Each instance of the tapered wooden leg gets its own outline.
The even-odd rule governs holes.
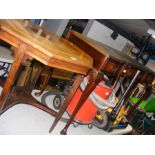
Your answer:
[[[58,113],[58,114],[53,123],[49,131],[50,132],[52,132],[55,127],[60,119],[61,119],[62,116],[66,110],[73,96],[79,87],[84,77],[81,75],[77,75],[77,76],[72,86],[69,90],[68,94],[63,105]]]
[[[74,118],[84,103],[95,88],[103,79],[101,75],[98,73],[97,75],[93,73],[93,70],[91,75],[90,73],[90,76],[89,81],[80,99],[73,112],[71,116],[70,117],[70,118],[67,122],[66,126],[64,128],[60,133],[63,135],[66,135],[67,133],[68,128],[72,122]]]
[[[3,88],[2,93],[0,97],[0,109],[4,106],[5,102],[13,84],[15,79],[15,77],[19,69],[23,59],[26,51],[27,45],[23,44],[21,44],[16,55],[13,63],[9,73],[6,81]]]

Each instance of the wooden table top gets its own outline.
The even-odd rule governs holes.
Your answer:
[[[139,69],[143,71],[148,72],[154,75],[155,77],[155,72],[154,72],[145,66],[144,66],[141,64],[140,64],[130,57],[126,54],[118,51],[99,42],[89,38],[85,37],[81,34],[75,31],[71,30],[71,33],[75,35],[74,36],[78,37],[81,40],[88,44],[99,52],[106,56],[106,60],[108,58],[112,58],[117,60],[123,63],[129,64],[129,65]]]
[[[60,65],[53,66],[62,69],[68,70],[74,72],[85,74],[86,71],[83,71],[82,68],[86,68],[88,69],[84,69],[88,71],[92,67],[93,63],[93,59],[87,54],[79,48],[67,40],[57,36],[58,35],[50,34],[50,39],[48,39],[40,35],[39,36],[37,32],[35,32],[27,26],[24,25],[24,21],[22,20],[0,20],[0,29],[10,34],[28,45],[37,50],[42,52],[44,55],[48,56],[48,60],[51,60],[51,63],[50,62],[46,62],[45,58],[42,62],[52,67],[52,66],[54,64],[55,60],[60,62],[57,63]],[[38,58],[38,56],[34,57],[37,53],[37,51],[33,52],[35,53],[29,52],[29,54],[34,58],[39,59],[42,57]],[[74,66],[78,66],[78,71],[74,70]],[[64,64],[63,66],[63,62],[67,65],[65,66]],[[70,63],[71,67],[68,67]],[[80,72],[80,68],[81,66],[81,70]],[[53,59],[53,64],[52,63]]]
[[[86,37],[75,31],[70,30],[72,31],[70,32],[74,34],[74,35],[82,40],[91,46],[99,52],[106,56],[108,59],[108,57],[112,57],[124,62],[131,63],[133,60],[128,56],[122,53],[107,46],[99,42],[92,39]]]
[[[131,57],[126,54],[122,52],[120,52],[109,47],[105,45],[103,45],[103,44],[90,39],[90,41],[92,41],[97,47],[101,49],[101,51],[100,49],[101,53],[107,54],[108,57],[111,57],[119,60],[134,67],[146,72],[148,72],[154,75],[155,77],[155,72],[150,69],[147,67],[137,62],[135,62],[135,60],[131,58]]]

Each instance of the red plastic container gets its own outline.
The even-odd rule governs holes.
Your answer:
[[[75,120],[85,124],[88,124],[93,122],[93,118],[95,117],[97,110],[97,108],[89,98],[88,98],[83,105],[77,114],[76,113]],[[94,92],[100,96],[101,97],[105,99],[107,99],[110,94],[112,93],[112,89],[108,87],[104,86],[103,82],[102,82],[95,88]],[[67,112],[71,115],[77,104],[82,94],[82,92],[79,88],[73,97],[67,109]]]

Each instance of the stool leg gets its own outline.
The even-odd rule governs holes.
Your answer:
[[[71,116],[70,115],[70,119],[68,120],[66,125],[62,131],[60,132],[62,135],[66,135],[67,133],[67,131],[74,118],[80,109],[91,93],[99,83],[103,80],[101,75],[99,74],[98,74],[94,76],[93,71],[91,75],[90,74],[89,82],[86,87],[80,99],[73,112]]]
[[[73,96],[77,90],[81,83],[84,77],[81,75],[77,75],[77,76],[72,86],[69,90],[69,92],[67,96],[63,105],[62,106],[62,107],[58,113],[58,114],[53,123],[49,131],[50,132],[52,132],[56,125],[57,125],[58,121],[59,121],[66,110]]]

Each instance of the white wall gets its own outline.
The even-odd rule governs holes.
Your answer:
[[[50,19],[46,21],[45,21],[42,26],[43,27],[47,29],[47,31],[55,32],[57,35],[61,36],[63,33],[69,21],[69,19]]]
[[[118,35],[118,36],[114,41],[111,37],[112,32],[113,34],[113,30],[110,29],[104,25],[94,20],[89,20],[89,21],[86,27],[83,32],[83,35],[87,37],[95,40],[104,44],[113,48],[117,50],[122,51],[126,45],[129,41],[125,38],[120,35]]]

